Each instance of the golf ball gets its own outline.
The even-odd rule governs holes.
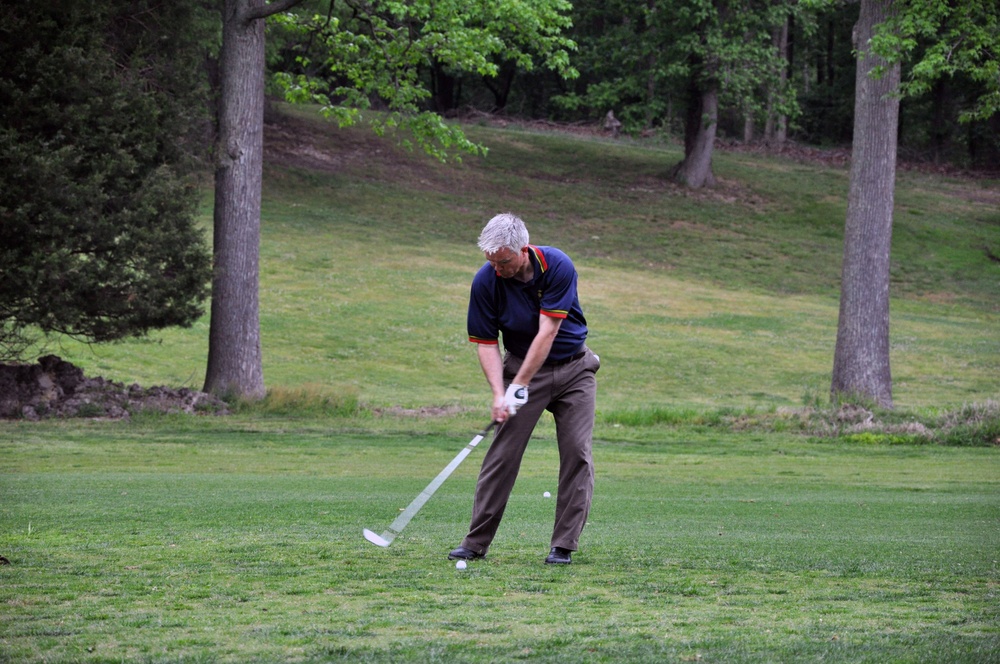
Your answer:
[[[547,498],[551,497],[551,495],[549,491],[545,491],[543,494],[543,497]]]
[[[466,569],[467,565],[467,564],[465,560],[458,560],[455,565],[457,569],[461,570]]]

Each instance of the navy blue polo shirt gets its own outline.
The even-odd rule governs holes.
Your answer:
[[[561,250],[551,247],[528,245],[528,254],[533,266],[533,278],[528,282],[498,277],[494,269],[488,262],[479,269],[472,282],[467,324],[470,342],[497,345],[502,335],[505,350],[523,359],[538,331],[539,314],[563,320],[546,361],[555,362],[567,359],[582,350],[588,331],[577,293],[577,274],[571,259]]]

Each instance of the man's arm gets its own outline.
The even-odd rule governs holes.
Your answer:
[[[539,313],[539,329],[517,374],[512,382],[521,385],[528,386],[531,380],[547,359],[553,343],[560,328],[563,319],[545,315]]]
[[[539,314],[539,329],[519,370],[512,383],[527,386],[547,358],[555,338],[561,325],[562,319]],[[510,417],[505,400],[506,393],[503,380],[503,366],[499,346],[494,344],[479,344],[477,349],[479,362],[493,394],[492,416],[495,421],[503,422]]]
[[[505,389],[503,381],[503,370],[502,359],[498,344],[485,344],[479,343],[477,347],[478,358],[482,369],[493,395],[491,410],[493,421],[504,422],[508,417],[508,412],[505,403]]]

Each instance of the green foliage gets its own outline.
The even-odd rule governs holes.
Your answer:
[[[453,138],[451,149],[438,143],[438,125],[405,127],[421,112],[454,113],[468,109],[594,123],[612,109],[628,134],[649,130],[681,134],[692,77],[721,82],[719,129],[725,137],[741,136],[748,117],[759,127],[783,113],[790,139],[811,144],[848,145],[852,137],[855,57],[850,37],[860,3],[823,0],[766,3],[753,0],[659,0],[639,3],[579,1],[570,9],[560,3],[500,4],[464,3],[462,27],[448,22],[451,4],[362,5],[312,1],[270,20],[272,89],[292,101],[322,104],[343,125],[375,118],[359,111],[370,108],[398,112],[396,123],[414,144],[428,146],[435,155],[474,153],[478,146]],[[989,3],[932,3],[915,1],[896,4],[915,16],[905,21],[907,56],[904,71],[907,100],[901,108],[900,156],[990,168],[1000,154],[997,126],[982,120],[996,95],[996,17]],[[781,62],[773,40],[788,17],[792,47],[788,62]],[[381,15],[380,32],[372,32],[358,19]],[[390,48],[381,41],[403,37],[405,26],[409,48]],[[396,108],[382,95],[390,93],[418,110]],[[338,53],[335,59],[323,55],[331,47]],[[399,67],[380,64],[394,58]]]
[[[561,34],[569,25],[567,14],[571,6],[566,0],[548,0],[526,3],[515,0],[438,1],[420,0],[413,2],[330,3],[325,14],[287,13],[273,18],[273,35],[287,44],[284,62],[275,62],[272,81],[289,102],[323,102],[323,112],[345,127],[362,117],[359,111],[377,107],[387,110],[389,115],[368,115],[368,120],[378,134],[401,128],[423,149],[441,161],[457,153],[485,154],[485,148],[467,140],[459,127],[444,123],[438,115],[427,110],[425,103],[432,94],[424,74],[434,66],[452,73],[469,73],[488,78],[497,76],[505,63],[529,73],[539,65],[570,79],[578,74],[569,62],[569,53],[576,45]],[[412,147],[407,138],[401,144]]]
[[[926,438],[919,436],[904,434],[897,434],[865,431],[857,433],[847,434],[841,437],[841,440],[848,443],[866,445],[887,445],[918,444],[927,442]]]
[[[904,94],[913,96],[929,92],[937,79],[966,75],[980,90],[971,106],[962,110],[960,120],[967,121],[988,118],[1000,109],[1000,6],[994,0],[967,0],[951,3],[934,0],[906,0],[894,3],[892,18],[881,26],[871,44],[872,50],[893,61],[913,59],[908,78],[901,87]]]
[[[944,413],[937,419],[936,424],[942,431],[938,438],[942,444],[957,446],[972,446],[995,447],[1000,446],[1000,403],[993,401],[983,403],[966,405],[958,409]]]
[[[799,142],[827,145],[849,145],[853,129],[855,59],[851,37],[860,3],[824,0],[790,3],[706,2],[684,1],[633,3],[575,2],[573,37],[581,46],[572,61],[582,74],[569,90],[555,97],[563,119],[598,121],[612,108],[626,131],[633,134],[651,129],[680,133],[690,74],[723,70],[720,129],[727,136],[742,136],[748,116],[758,125],[779,112],[787,114],[788,136]],[[998,80],[996,51],[997,35],[995,2],[945,3],[913,2],[895,4],[908,16],[903,27],[910,35],[904,68],[906,99],[901,109],[900,155],[905,159],[924,159],[989,169],[997,162],[1000,146],[996,126],[982,120],[995,102]],[[780,84],[781,63],[766,42],[786,16],[790,17],[792,49],[787,65],[785,86]],[[968,126],[957,124],[960,116]]]
[[[802,14],[796,3],[735,0],[716,2],[705,0],[674,0],[648,3],[612,3],[582,2],[575,5],[574,36],[580,44],[579,69],[584,73],[575,91],[559,99],[564,108],[588,110],[590,117],[601,117],[611,108],[630,132],[671,123],[667,109],[684,104],[691,84],[717,86],[721,94],[720,103],[747,113],[761,114],[768,107],[775,113],[796,114],[797,104],[791,89],[780,81],[780,70],[788,65],[778,56],[771,33],[791,15]]]
[[[143,3],[55,3],[6,5],[0,18],[0,57],[6,64],[0,74],[0,205],[0,322],[7,330],[25,324],[46,333],[57,332],[99,342],[140,335],[164,327],[190,324],[200,316],[209,273],[209,256],[202,231],[192,221],[198,192],[190,175],[197,130],[197,93],[193,73],[184,73],[183,44],[187,15],[177,7],[142,10]]]

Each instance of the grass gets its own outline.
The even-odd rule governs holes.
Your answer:
[[[570,568],[544,567],[553,503],[541,494],[554,488],[557,464],[552,427],[543,426],[529,452],[503,527],[488,557],[460,573],[443,555],[464,533],[475,475],[475,459],[459,469],[389,549],[377,549],[360,538],[361,527],[382,529],[465,442],[461,436],[431,435],[410,420],[382,420],[377,424],[282,418],[252,421],[161,417],[126,424],[86,423],[10,424],[3,429],[0,549],[14,564],[0,567],[0,658],[9,661],[454,661],[726,661],[996,661],[1000,638],[997,592],[1000,509],[996,450],[813,443],[797,435],[732,435],[693,427],[599,427],[596,451],[598,490],[581,550]]]
[[[0,422],[0,553],[12,563],[0,566],[0,662],[135,662],[566,662],[1000,662],[1000,478],[998,398],[1000,394],[1000,271],[982,249],[997,243],[997,183],[900,173],[893,251],[892,358],[896,412],[874,412],[879,427],[865,429],[826,406],[837,318],[837,283],[847,180],[845,170],[734,152],[716,156],[720,188],[693,194],[661,179],[680,154],[672,145],[557,135],[512,127],[470,126],[470,134],[490,146],[490,157],[441,166],[355,131],[334,131],[299,110],[270,131],[262,245],[261,318],[268,400],[223,418],[138,415],[132,422],[64,421]],[[488,558],[459,573],[444,555],[465,533],[480,450],[458,469],[388,550],[364,542],[361,528],[384,529],[482,426],[488,395],[463,327],[469,278],[482,260],[473,243],[484,220],[505,208],[524,215],[536,243],[562,246],[576,259],[593,346],[602,357],[595,450],[598,488],[581,549],[568,569],[542,565],[550,534],[557,463],[552,419],[544,419],[530,448],[501,531]],[[140,384],[201,385],[207,353],[207,317],[188,330],[165,330],[152,339],[96,348],[56,339],[48,348],[94,375]]]

